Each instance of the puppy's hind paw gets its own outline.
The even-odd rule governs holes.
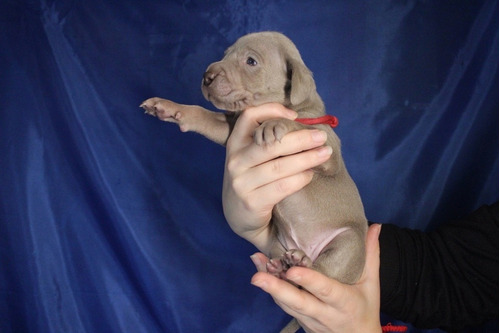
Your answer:
[[[284,254],[283,262],[284,261],[289,267],[295,266],[308,267],[312,267],[312,260],[301,250],[297,249],[293,249],[288,251]]]
[[[311,260],[302,250],[298,249],[293,249],[286,252],[280,257],[271,259],[267,262],[266,266],[267,272],[279,278],[286,280],[286,273],[290,268],[295,266],[306,267],[310,268],[313,264]]]
[[[284,263],[278,258],[273,258],[275,259],[271,259],[267,262],[266,267],[268,273],[277,277],[283,279],[285,278],[285,274],[288,268],[288,267],[284,266]]]

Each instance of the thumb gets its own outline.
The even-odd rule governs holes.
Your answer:
[[[366,238],[366,260],[364,272],[362,278],[374,281],[378,283],[379,281],[380,256],[379,237],[382,226],[381,224],[374,224],[369,227]]]
[[[264,254],[257,252],[259,253],[256,253],[251,256],[250,257],[252,261],[256,267],[259,272],[267,272],[267,270],[266,265],[269,260]]]

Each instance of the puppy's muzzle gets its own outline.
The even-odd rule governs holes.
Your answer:
[[[214,98],[226,97],[233,90],[231,83],[227,79],[225,71],[218,66],[211,65],[206,71],[203,76],[202,83],[202,90],[205,97],[206,98],[214,103]]]
[[[210,86],[210,85],[214,80],[216,76],[217,75],[210,71],[208,71],[204,73],[203,78],[203,82],[204,86]]]

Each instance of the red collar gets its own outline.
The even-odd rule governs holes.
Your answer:
[[[326,124],[334,128],[338,126],[338,121],[337,117],[329,115],[325,115],[325,116],[314,118],[298,118],[294,120],[298,122],[307,125],[322,124]]]

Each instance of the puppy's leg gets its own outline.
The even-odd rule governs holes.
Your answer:
[[[213,112],[196,105],[185,105],[176,103],[165,99],[155,97],[146,100],[139,106],[144,109],[147,114],[158,117],[161,120],[178,124],[182,132],[192,131],[203,135],[214,142],[225,145],[230,131],[230,127],[224,114],[219,112]]]
[[[362,228],[351,227],[336,236],[323,250],[314,263],[313,268],[343,283],[352,284],[356,283],[360,277],[364,268],[365,258],[365,233]]]

